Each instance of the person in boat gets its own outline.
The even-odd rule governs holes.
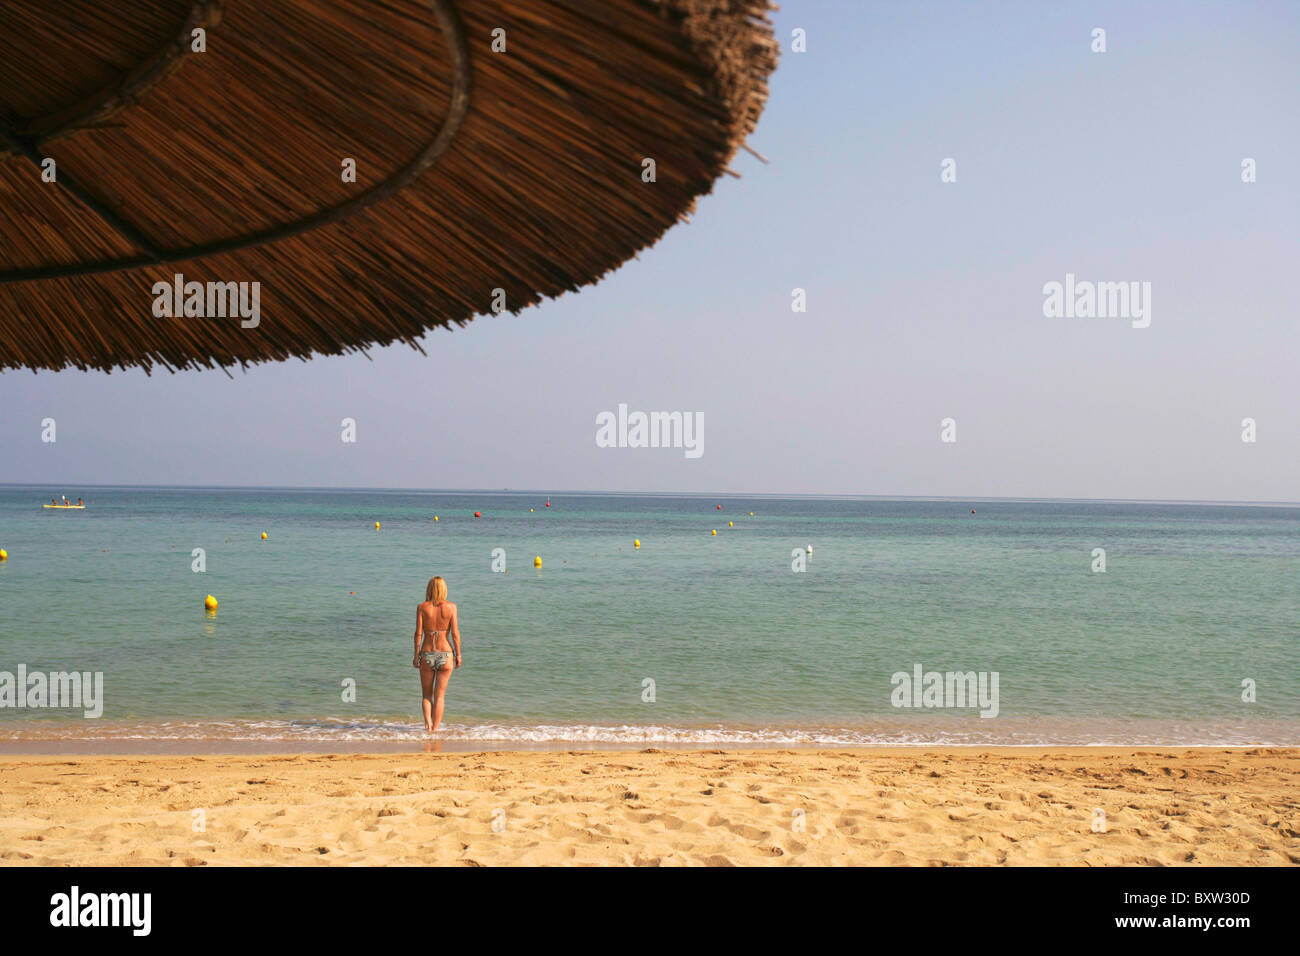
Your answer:
[[[82,499],[78,497],[77,504],[80,507],[84,507],[84,503]]]

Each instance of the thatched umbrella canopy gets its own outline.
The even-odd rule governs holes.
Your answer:
[[[144,0],[0,0],[0,368],[211,367],[342,352],[404,340],[505,307],[510,312],[595,281],[655,240],[708,192],[759,117],[777,52],[764,0]],[[259,324],[213,314],[159,315],[157,283],[173,284],[175,274],[215,291],[218,310],[239,282],[260,283]]]

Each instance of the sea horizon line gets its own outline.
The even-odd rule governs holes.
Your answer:
[[[550,498],[579,497],[640,498],[711,498],[765,500],[803,500],[886,501],[1132,504],[1221,506],[1236,507],[1300,507],[1300,501],[1258,500],[1229,500],[1186,498],[1096,498],[1073,496],[914,495],[908,494],[740,492],[728,491],[632,491],[564,489],[560,491],[529,488],[425,488],[390,486],[365,486],[166,484],[51,482],[28,482],[0,482],[0,489],[48,489],[54,486],[106,490],[273,492],[322,493],[383,493],[390,494],[514,496],[533,495]]]

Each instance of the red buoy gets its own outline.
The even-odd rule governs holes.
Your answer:
[[[475,512],[474,515],[475,518],[479,518],[481,517],[481,513],[479,512]]]

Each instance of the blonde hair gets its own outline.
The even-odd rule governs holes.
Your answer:
[[[427,602],[438,603],[446,600],[447,596],[447,584],[441,576],[435,576],[428,581],[425,598]]]

